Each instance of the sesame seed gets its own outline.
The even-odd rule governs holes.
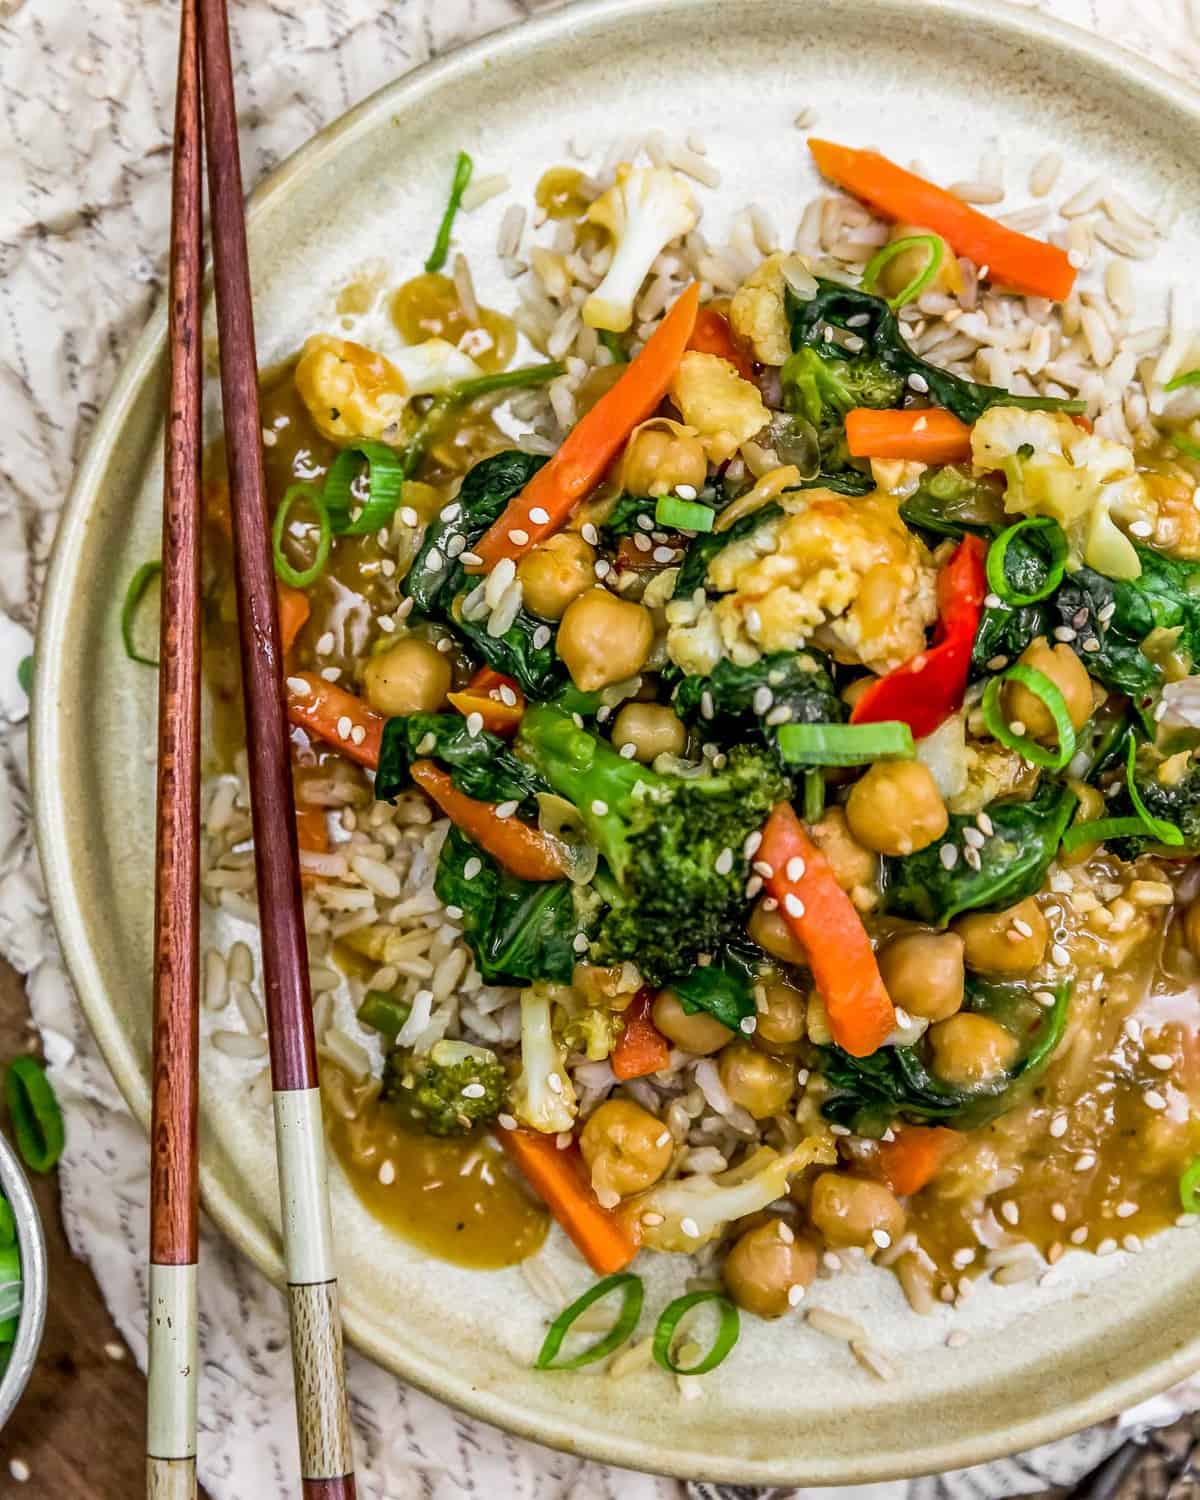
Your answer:
[[[690,1217],[683,1217],[680,1222],[680,1227],[683,1234],[690,1238],[700,1238],[700,1230],[698,1225],[694,1219]]]
[[[982,847],[984,842],[984,835],[976,828],[970,826],[963,828],[962,833],[963,839],[965,844],[973,848],[978,849]]]
[[[395,1165],[389,1158],[381,1164],[378,1171],[378,1179],[381,1184],[385,1186],[390,1186],[396,1181],[396,1170]]]
[[[1103,605],[1097,612],[1096,618],[1102,624],[1107,624],[1114,616],[1116,609],[1116,604],[1114,600],[1110,600]]]
[[[671,1140],[670,1131],[664,1130],[656,1139],[655,1143],[656,1147],[661,1148],[669,1144]]]
[[[797,919],[802,918],[805,913],[805,907],[802,901],[789,891],[784,898],[784,908],[789,915]]]
[[[952,844],[943,844],[939,850],[939,859],[944,868],[948,870],[953,869],[958,862],[959,854],[957,847]]]
[[[1050,1216],[1057,1222],[1061,1223],[1065,1222],[1067,1217],[1065,1205],[1060,1202],[1054,1202],[1050,1208]]]
[[[981,811],[977,816],[976,823],[980,830],[987,838],[994,834],[994,825],[989,815],[985,812]]]
[[[483,561],[482,557],[473,551],[463,551],[460,555],[460,561],[466,566],[480,566]],[[411,606],[412,602],[410,599],[407,603]]]
[[[342,669],[336,666],[332,666],[321,669],[320,675],[323,680],[332,683],[338,682],[342,674]]]
[[[767,726],[774,727],[788,722],[792,716],[792,708],[787,705],[776,705],[765,717],[764,722]]]
[[[746,899],[752,899],[759,894],[763,887],[763,883],[762,878],[756,875],[752,875],[747,881],[745,886],[744,893]]]
[[[920,394],[928,393],[929,389],[928,382],[925,377],[917,372],[913,372],[908,376],[907,383],[912,390]]]
[[[1009,665],[1009,659],[1007,655],[1001,654],[997,654],[988,660],[986,663],[987,668],[993,672],[1001,670]]]
[[[1080,1173],[1089,1171],[1095,1167],[1097,1158],[1093,1152],[1085,1151],[1078,1156],[1074,1164],[1074,1170]]]
[[[576,934],[573,940],[573,948],[576,953],[581,953],[586,952],[588,945],[588,940],[585,934],[581,932]]]
[[[477,856],[471,856],[465,864],[463,870],[464,878],[469,881],[475,878],[482,871],[482,862]]]
[[[522,528],[511,528],[508,533],[508,538],[514,545],[521,546],[527,545],[530,539],[528,532]]]
[[[450,919],[456,921],[461,919],[464,913],[462,908],[453,904],[449,904],[444,907],[445,915]]]
[[[591,804],[591,812],[596,816],[603,816],[607,814],[609,809],[607,803],[601,799],[594,799]]]
[[[1068,1127],[1068,1120],[1065,1113],[1055,1114],[1049,1125],[1049,1131],[1051,1136],[1058,1139],[1064,1136]]]
[[[393,618],[397,620],[402,620],[408,616],[414,608],[415,602],[410,596],[403,600],[393,612]],[[481,560],[474,556],[471,560],[477,562]],[[462,560],[467,561],[465,553]]]
[[[832,1135],[843,1137],[848,1137],[851,1133],[850,1129],[843,1125],[837,1124],[833,1124],[829,1127]]]
[[[1096,1248],[1096,1255],[1100,1257],[1108,1256],[1115,1252],[1118,1247],[1115,1238],[1108,1237],[1100,1241]]]
[[[636,532],[633,536],[633,542],[636,549],[642,553],[650,553],[652,549],[653,544],[650,538],[646,535]]]
[[[797,1307],[803,1300],[806,1294],[806,1289],[802,1284],[796,1283],[788,1288],[787,1297],[789,1306],[793,1308]]]
[[[774,874],[774,867],[767,862],[760,859],[755,861],[751,867],[754,871],[765,879],[770,879]]]
[[[476,1099],[483,1098],[486,1092],[485,1088],[481,1083],[473,1082],[464,1086],[461,1091],[463,1098]]]
[[[581,528],[581,537],[590,545],[596,545],[600,539],[597,530],[594,524],[587,522]]]
[[[378,617],[376,622],[381,630],[386,634],[392,633],[395,629],[395,622],[389,617],[385,615]]]
[[[337,732],[339,739],[345,740],[348,739],[352,728],[352,720],[346,715],[341,715],[337,722]]]
[[[633,742],[628,742],[619,747],[618,753],[625,759],[631,759],[635,757],[636,753],[636,746]]]
[[[774,897],[768,895],[763,898],[761,905],[764,912],[771,912],[777,910],[779,903]]]
[[[636,525],[645,531],[649,532],[654,529],[654,522],[653,518],[645,514],[641,514],[636,519]]]
[[[512,1130],[517,1128],[517,1121],[511,1114],[505,1113],[500,1113],[497,1118],[498,1123],[504,1130]]]
[[[27,1483],[31,1476],[31,1471],[29,1466],[23,1459],[15,1458],[9,1462],[9,1472],[13,1480],[19,1483]]]
[[[333,652],[335,645],[335,638],[332,632],[326,631],[319,638],[316,645],[316,651],[318,655],[327,655]]]
[[[1003,601],[999,596],[994,593],[988,593],[985,597],[984,602],[985,606],[992,609],[999,608]]]
[[[1129,1200],[1125,1200],[1117,1205],[1115,1209],[1116,1217],[1123,1219],[1130,1217],[1137,1213],[1138,1209],[1137,1203]]]
[[[1088,1237],[1088,1229],[1084,1226],[1080,1226],[1071,1231],[1069,1238],[1072,1244],[1079,1246],[1084,1244]]]
[[[1166,1110],[1167,1102],[1164,1096],[1156,1090],[1149,1090],[1144,1093],[1143,1098],[1145,1103],[1148,1108],[1158,1111]]]
[[[536,506],[529,511],[529,519],[537,525],[544,525],[549,523],[550,519],[549,513],[544,507]]]
[[[715,872],[720,875],[726,875],[732,870],[734,859],[732,848],[725,847],[719,854],[714,863]]]
[[[661,564],[666,564],[672,562],[675,557],[675,550],[666,546],[656,546],[653,552],[653,560]]]
[[[755,689],[752,700],[752,708],[754,713],[760,716],[768,712],[774,702],[774,695],[769,687],[764,684]]]
[[[420,523],[420,519],[417,511],[412,506],[401,506],[399,513],[402,523],[411,528],[417,527]]]
[[[468,735],[473,738],[478,736],[483,731],[483,715],[478,711],[473,711],[466,717],[466,727]]]
[[[556,1149],[561,1150],[567,1150],[571,1145],[574,1139],[573,1134],[570,1130],[558,1132],[555,1138]]]
[[[126,1352],[124,1346],[114,1341],[111,1341],[104,1344],[104,1352],[109,1359],[115,1362],[119,1362],[124,1360]]]
[[[740,1030],[747,1035],[752,1035],[757,1027],[757,1018],[753,1016],[749,1016],[742,1018],[739,1024]]]
[[[1122,1244],[1125,1250],[1131,1253],[1139,1253],[1143,1248],[1143,1242],[1139,1236],[1133,1232],[1123,1237]]]
[[[443,654],[448,654],[451,650],[454,642],[450,636],[446,636],[439,639],[436,643],[436,649]]]
[[[842,1270],[842,1260],[834,1251],[825,1251],[822,1257],[822,1262],[826,1269],[835,1272]]]
[[[799,856],[794,856],[789,859],[785,868],[786,878],[793,883],[797,882],[804,876],[806,867],[803,858]]]
[[[966,847],[963,852],[963,857],[966,864],[974,870],[979,871],[981,867],[981,857],[978,850],[971,847]]]
[[[1174,1059],[1170,1054],[1160,1053],[1149,1055],[1148,1062],[1155,1068],[1161,1071],[1168,1071],[1172,1069],[1174,1065]]]
[[[1053,992],[1044,990],[1033,991],[1033,1000],[1044,1008],[1050,1008],[1054,1006],[1056,1002],[1056,998]]]
[[[560,1095],[563,1093],[563,1083],[559,1073],[549,1073],[547,1080],[548,1086],[553,1093]]]
[[[1019,1223],[1020,1218],[1020,1214],[1018,1206],[1010,1200],[1002,1204],[1000,1211],[1002,1216],[1007,1223],[1014,1226]]]
[[[1077,632],[1072,628],[1068,626],[1059,626],[1054,629],[1053,634],[1056,640],[1063,643],[1069,643],[1076,639]]]
[[[290,692],[299,697],[306,697],[311,695],[312,690],[306,679],[295,677],[287,677],[287,686]]]
[[[454,535],[446,541],[445,549],[447,557],[452,560],[457,557],[464,551],[466,543],[465,538],[461,535]]]
[[[552,632],[549,627],[545,625],[541,625],[534,630],[532,641],[535,649],[542,649],[550,642]]]
[[[1053,965],[1060,968],[1068,966],[1070,961],[1070,957],[1067,949],[1060,943],[1056,943],[1052,945],[1050,952],[1051,961]]]
[[[1082,642],[1082,648],[1085,652],[1096,653],[1101,650],[1101,644],[1098,638],[1093,636],[1088,638]]]
[[[441,551],[435,547],[430,549],[425,559],[426,567],[432,571],[438,571],[442,566],[444,560]]]
[[[418,742],[416,748],[417,755],[422,756],[430,754],[436,747],[436,736],[431,732],[427,732]]]
[[[953,1253],[951,1259],[952,1265],[957,1269],[964,1269],[976,1259],[976,1249],[969,1247],[963,1247]]]
[[[1009,722],[1008,727],[1011,733],[1017,737],[1023,737],[1026,733],[1026,726],[1023,721],[1015,719]]]
[[[611,571],[611,566],[606,559],[600,559],[595,562],[593,569],[595,576],[602,581]]]
[[[888,1249],[893,1242],[890,1235],[887,1231],[877,1228],[872,1231],[872,1238],[876,1246],[881,1249]]]
[[[494,810],[496,817],[503,819],[510,818],[516,813],[518,804],[516,800],[510,800],[497,805]]]
[[[364,726],[360,725],[354,725],[351,730],[350,737],[353,744],[358,745],[362,745],[366,737],[366,730]]]
[[[665,1217],[660,1213],[651,1211],[646,1213],[641,1216],[641,1223],[647,1227],[654,1227],[663,1223]]]
[[[1153,529],[1151,524],[1143,520],[1139,520],[1129,524],[1129,530],[1131,534],[1139,538],[1146,538],[1152,535]]]
[[[743,856],[748,859],[752,858],[761,846],[763,840],[761,832],[755,830],[744,840],[743,847]]]
[[[676,485],[675,490],[676,495],[685,500],[692,500],[696,499],[697,491],[695,487],[685,483]]]

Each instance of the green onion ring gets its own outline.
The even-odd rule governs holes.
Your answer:
[[[863,271],[861,285],[863,290],[874,295],[877,279],[888,263],[898,255],[910,249],[923,246],[929,249],[929,258],[921,272],[894,298],[886,299],[891,310],[895,312],[920,295],[936,276],[944,260],[945,246],[941,236],[934,234],[919,234],[902,237],[881,248],[867,263]]]
[[[462,198],[470,182],[473,170],[473,160],[467,153],[459,151],[457,155],[450,193],[436,236],[434,246],[424,268],[426,272],[436,272],[441,270],[447,260],[453,225],[461,204]]]
[[[985,726],[998,742],[1019,753],[1031,763],[1049,770],[1061,770],[1069,763],[1075,753],[1076,735],[1065,700],[1060,690],[1044,673],[1018,662],[1002,674],[989,681],[982,700],[982,710]],[[1000,696],[1004,683],[1011,680],[1024,686],[1041,700],[1053,718],[1058,738],[1058,749],[1048,749],[1026,734],[1016,734],[1011,731],[1001,709]]]
[[[18,662],[17,673],[18,682],[27,697],[31,696],[34,676],[35,664],[33,655],[27,655]]]
[[[1156,817],[1150,813],[1137,789],[1134,777],[1134,771],[1136,756],[1136,742],[1131,734],[1129,741],[1129,746],[1126,765],[1126,779],[1128,792],[1136,812],[1150,834],[1163,844],[1174,847],[1181,847],[1185,841],[1182,831],[1173,823]]]
[[[609,330],[598,330],[598,340],[613,357],[615,363],[628,363],[629,359],[619,335]]]
[[[1164,391],[1170,393],[1188,386],[1200,384],[1200,369],[1191,369],[1176,376],[1163,387]]]
[[[58,1161],[65,1143],[65,1130],[61,1110],[42,1065],[33,1057],[23,1056],[15,1059],[8,1067],[5,1078],[5,1097],[19,1152],[27,1165],[37,1173],[48,1173]]]
[[[1101,843],[1113,838],[1143,836],[1146,831],[1141,819],[1132,817],[1116,817],[1087,821],[1072,825],[1065,833],[1062,842],[1062,850],[1069,854],[1082,845],[1092,843]]]
[[[14,1212],[8,1199],[0,1194],[0,1248],[6,1248],[16,1242],[16,1225]]]
[[[536,1369],[575,1370],[604,1357],[618,1349],[633,1333],[640,1318],[644,1297],[644,1286],[641,1278],[629,1271],[604,1277],[562,1311],[551,1324],[534,1365]],[[617,1289],[622,1290],[622,1307],[613,1327],[600,1339],[569,1360],[554,1362],[573,1322],[593,1304]]]
[[[1180,433],[1171,433],[1170,440],[1175,447],[1188,458],[1200,462],[1200,444]]]
[[[985,567],[988,584],[991,590],[1011,607],[1020,607],[1036,603],[1052,594],[1063,580],[1068,552],[1067,539],[1058,523],[1051,517],[1032,517],[1023,519],[999,534],[988,549]],[[1008,547],[1018,534],[1027,531],[1047,531],[1051,549],[1048,577],[1043,587],[1033,593],[1019,593],[1009,585],[1004,565]]]
[[[1191,1214],[1200,1214],[1200,1198],[1197,1193],[1200,1188],[1200,1157],[1195,1157],[1179,1178],[1179,1197],[1184,1212]]]
[[[823,816],[825,805],[825,780],[820,770],[810,769],[805,772],[803,793],[804,803],[804,821],[811,824],[816,822]]]
[[[657,500],[654,519],[658,526],[685,531],[704,533],[712,532],[716,514],[711,507],[702,503],[686,500],[673,496],[663,496]]]
[[[900,721],[884,721],[868,724],[784,724],[776,732],[781,757],[789,764],[844,766],[866,764],[879,760],[912,760],[916,753],[909,724]]]
[[[161,561],[153,560],[144,563],[137,569],[129,583],[121,611],[121,633],[125,651],[129,660],[152,667],[159,666],[158,659],[143,655],[138,651],[134,639],[134,627],[139,606],[150,584],[162,573]]]
[[[367,535],[388,524],[400,502],[405,474],[402,461],[393,449],[382,443],[365,440],[341,451],[328,470],[323,491],[323,501],[328,510],[332,532],[337,535]],[[357,518],[352,520],[351,509],[357,502],[352,487],[360,476],[365,461],[368,480],[368,494]]]
[[[272,528],[272,544],[274,567],[277,576],[285,583],[297,589],[304,589],[310,586],[323,571],[330,553],[332,541],[332,525],[329,511],[320,493],[310,485],[296,484],[289,487],[277,509]],[[301,572],[293,568],[283,550],[284,531],[292,507],[300,498],[310,503],[317,513],[319,529],[318,541],[310,566]]]
[[[690,1293],[673,1300],[660,1315],[653,1337],[653,1357],[664,1370],[677,1375],[700,1375],[711,1371],[725,1359],[737,1342],[740,1331],[740,1317],[736,1305],[720,1291],[710,1290]],[[695,1365],[685,1368],[678,1365],[672,1357],[671,1346],[681,1318],[693,1307],[711,1301],[719,1306],[720,1322],[712,1347]]]

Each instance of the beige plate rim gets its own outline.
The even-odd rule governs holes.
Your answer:
[[[56,773],[60,748],[56,709],[62,688],[61,655],[70,643],[74,601],[71,586],[102,476],[166,336],[165,304],[160,300],[121,369],[79,465],[55,540],[38,626],[30,737],[36,835],[59,941],[80,1001],[118,1087],[144,1129],[149,1129],[149,1084],[106,994],[95,953],[87,942],[83,911],[97,896],[79,888],[72,874],[72,845],[78,835],[61,816],[65,798]],[[532,1419],[517,1406],[414,1353],[405,1361],[381,1346],[366,1323],[348,1318],[346,1335],[359,1349],[439,1399],[515,1434],[573,1454],[684,1477],[736,1483],[862,1483],[977,1464],[1054,1440],[1154,1395],[1200,1368],[1200,1333],[1164,1357],[1088,1398],[1038,1411],[991,1439],[946,1437],[884,1467],[848,1451],[842,1460],[796,1471],[800,1460],[781,1456],[752,1461],[667,1447],[652,1450],[617,1433],[579,1436],[579,1426],[566,1414],[551,1421]],[[265,179],[249,198],[248,220],[251,224],[308,174],[319,171],[350,140],[377,127],[384,118],[455,82],[469,86],[472,73],[501,55],[531,58],[542,44],[565,32],[658,11],[660,0],[581,0],[571,6],[511,25],[420,67],[378,91],[314,137]],[[1019,43],[1047,43],[1124,75],[1192,117],[1200,133],[1200,95],[1153,64],[1065,22],[997,0],[937,0],[937,9],[963,22],[974,20],[1008,28]],[[235,1195],[202,1167],[204,1206],[225,1235],[272,1281],[282,1286],[285,1271],[276,1245],[250,1225]],[[878,0],[882,8],[928,22],[931,0]],[[703,0],[672,0],[672,10],[685,11]]]

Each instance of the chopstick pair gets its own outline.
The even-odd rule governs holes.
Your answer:
[[[198,1161],[198,980],[200,669],[200,549],[202,197],[201,88],[203,84],[223,408],[230,487],[255,854],[302,1482],[305,1500],[353,1500],[355,1490],[300,879],[272,557],[267,529],[255,345],[226,0],[182,0],[174,152],[168,332],[170,382],[165,446],[151,1141],[151,1223],[147,1488],[148,1500],[193,1500],[196,1492]]]

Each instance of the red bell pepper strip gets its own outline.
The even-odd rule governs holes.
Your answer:
[[[643,986],[637,993],[624,1015],[625,1029],[610,1058],[610,1065],[615,1076],[622,1080],[640,1077],[659,1071],[668,1065],[670,1045],[651,1019],[651,1010],[655,997],[653,990]]]
[[[707,306],[700,308],[688,346],[689,350],[716,355],[733,365],[744,379],[751,380],[754,372],[753,363],[737,344],[727,318],[715,309]]]
[[[966,535],[937,578],[939,620],[933,644],[899,667],[871,684],[858,700],[850,716],[853,724],[898,720],[908,724],[915,739],[923,738],[938,728],[963,703],[974,640],[980,621],[987,589],[984,562],[988,546],[978,536]]]

